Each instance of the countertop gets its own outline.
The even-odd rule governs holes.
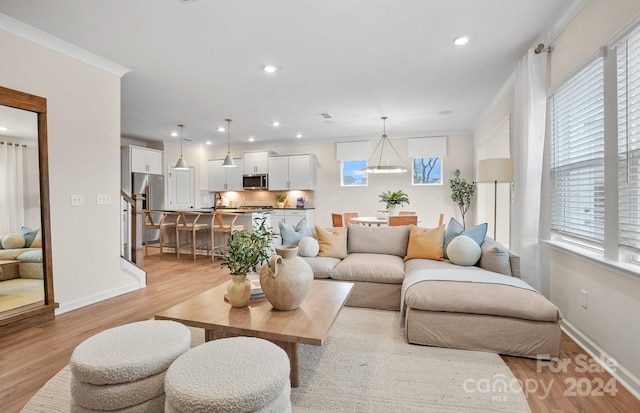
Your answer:
[[[305,210],[316,209],[307,207],[303,208],[282,208],[260,207],[254,207],[232,208],[225,208],[224,207],[215,209],[211,208],[204,208],[184,210],[162,210],[165,212],[183,212],[206,213],[212,213],[216,211],[233,213],[244,214],[259,212],[266,212],[282,210]]]

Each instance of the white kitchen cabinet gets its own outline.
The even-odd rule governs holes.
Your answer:
[[[130,164],[131,172],[140,173],[163,174],[163,152],[158,150],[134,146],[129,146],[130,154]]]
[[[268,151],[264,151],[260,152],[248,152],[244,154],[244,174],[267,174],[269,171],[269,155],[270,155]]]
[[[234,162],[238,166],[234,167],[222,167],[223,161],[222,159],[208,161],[208,190],[212,192],[227,191],[243,191],[242,179],[244,162],[242,158],[234,158]]]
[[[308,154],[296,155],[269,157],[269,190],[315,190],[316,175],[315,156]]]
[[[310,228],[313,228],[315,224],[315,209],[274,209],[270,211],[271,219],[271,225],[274,231],[279,234],[279,223],[282,222],[287,224],[295,228],[302,219],[305,217]]]

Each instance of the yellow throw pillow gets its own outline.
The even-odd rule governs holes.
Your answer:
[[[41,229],[39,229],[30,247],[33,248],[42,248],[42,244]]]
[[[443,260],[443,251],[442,247],[444,238],[445,229],[445,225],[432,229],[421,228],[414,225],[411,225],[409,237],[409,241],[407,250],[407,254],[404,259],[406,261],[410,259],[417,258],[436,260]]]
[[[337,230],[330,232],[316,225],[315,227],[319,246],[319,251],[318,256],[332,257],[342,259],[347,256],[347,228]]]

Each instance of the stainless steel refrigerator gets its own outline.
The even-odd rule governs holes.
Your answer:
[[[165,199],[164,194],[165,188],[163,175],[159,175],[143,173],[132,173],[132,194],[140,194],[145,195],[145,199],[143,202],[143,209],[148,210],[164,210],[164,205]],[[149,230],[148,236],[148,240],[152,242],[159,240],[159,230]],[[158,222],[162,216],[161,214],[154,214],[154,221]],[[144,229],[144,222],[139,229],[138,234],[141,234]]]

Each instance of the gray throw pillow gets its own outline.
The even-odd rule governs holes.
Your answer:
[[[303,218],[296,226],[295,228],[285,223],[281,222],[279,223],[279,227],[282,241],[282,245],[298,245],[301,239],[305,237],[313,237],[312,232],[307,223],[306,218]]]
[[[486,270],[510,276],[512,275],[510,259],[510,253],[508,249],[500,243],[490,238],[486,238],[481,247],[480,267]]]

